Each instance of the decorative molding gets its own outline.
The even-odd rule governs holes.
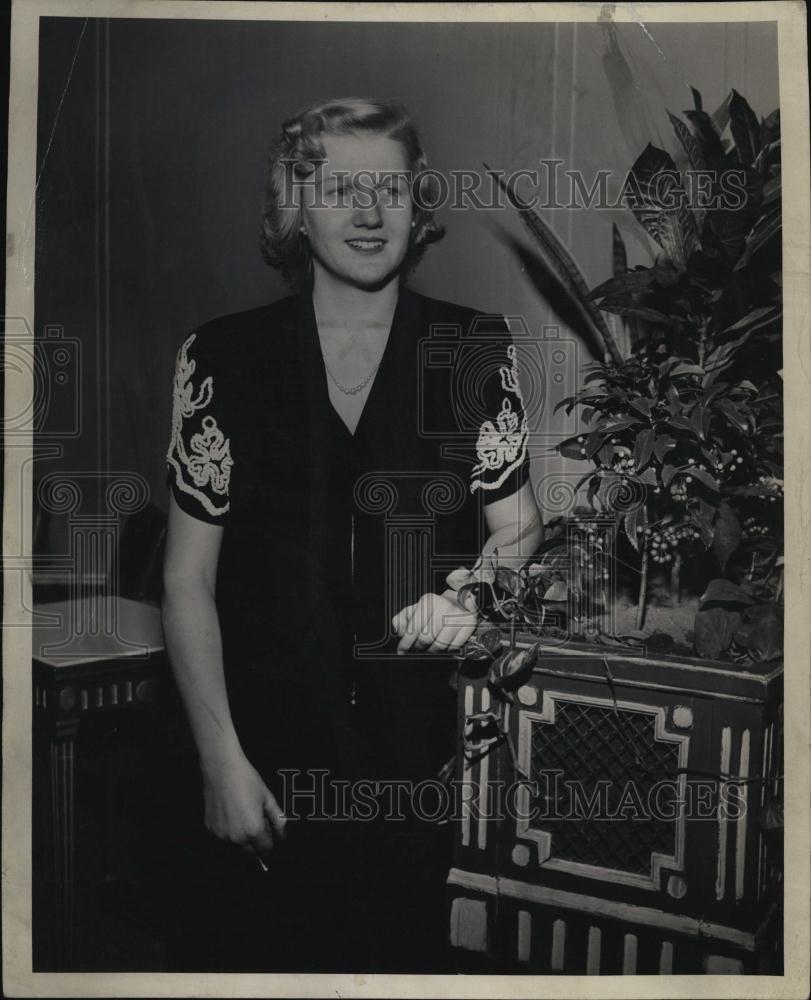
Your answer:
[[[470,803],[470,794],[472,790],[472,775],[473,765],[463,754],[461,801],[461,842],[464,847],[468,847],[470,843],[471,808]],[[466,717],[473,714],[474,696],[474,685],[467,683],[464,689],[464,709]]]
[[[536,842],[539,865],[543,868],[610,882],[659,891],[661,870],[665,867],[670,870],[684,871],[685,820],[684,814],[674,819],[675,848],[672,855],[652,851],[650,875],[643,875],[554,857],[553,835],[549,831],[530,828],[528,815],[530,811],[529,788],[523,785],[518,789],[518,815],[516,836]],[[667,715],[665,706],[647,705],[629,701],[605,699],[563,692],[544,690],[541,712],[520,711],[518,741],[518,758],[526,774],[530,773],[532,749],[532,728],[535,723],[554,725],[556,716],[555,705],[557,701],[639,713],[654,716],[654,737],[656,741],[678,744],[678,766],[681,771],[676,778],[680,801],[686,798],[686,775],[682,770],[687,767],[690,737],[685,734],[669,732],[666,727]]]
[[[581,894],[540,885],[475,873],[452,868],[446,883],[470,891],[535,903],[544,906],[575,910],[581,913],[612,920],[617,920],[703,939],[716,939],[750,951],[754,951],[756,935],[723,925],[680,914],[673,914],[654,908]]]
[[[740,807],[741,811],[736,821],[735,856],[735,896],[737,903],[743,899],[745,886],[746,846],[748,808],[748,786],[745,780],[749,777],[751,733],[749,729],[744,729],[741,738],[740,760],[738,768],[738,774],[743,781],[738,787]]]
[[[479,761],[479,811],[477,831],[477,842],[479,850],[485,850],[487,845],[487,833],[489,818],[489,774],[490,754],[485,754]],[[491,704],[490,690],[486,687],[481,687],[481,712],[489,711]]]
[[[727,822],[727,818],[723,793],[726,783],[722,780],[719,784],[719,797],[717,813],[718,833],[718,845],[716,863],[717,872],[715,889],[716,899],[720,900],[724,898],[726,889]],[[720,759],[720,774],[730,774],[731,748],[731,729],[728,725],[722,728],[721,738]]]

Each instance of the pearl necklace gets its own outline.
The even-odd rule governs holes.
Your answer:
[[[382,356],[365,378],[357,385],[348,387],[342,384],[336,377],[324,357],[323,359],[325,368],[329,376],[335,385],[343,394],[353,396],[361,392],[370,382],[376,373],[382,360]]]

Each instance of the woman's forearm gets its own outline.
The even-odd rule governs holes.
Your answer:
[[[492,532],[485,543],[480,557],[474,569],[487,568],[491,559],[500,566],[504,566],[517,570],[534,554],[543,539],[543,524],[539,515],[534,514],[525,521],[505,525]]]
[[[166,646],[173,672],[190,724],[202,767],[206,770],[215,769],[233,760],[242,750],[233,725],[224,676],[221,635],[213,593],[206,585],[166,584],[164,589],[162,612]]]
[[[489,534],[475,569],[489,569],[492,561],[501,566],[517,570],[535,553],[543,538],[543,522],[531,482],[527,481],[520,489],[510,496],[487,504],[484,509],[486,524]]]

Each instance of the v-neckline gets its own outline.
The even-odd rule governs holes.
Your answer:
[[[364,403],[353,432],[347,425],[330,398],[329,379],[323,355],[311,293],[302,293],[300,301],[307,331],[310,359],[316,370],[320,370],[320,378],[313,377],[313,382],[317,383],[322,403],[326,405],[334,422],[351,441],[359,441],[369,418],[369,412],[379,394],[378,384],[385,379],[395,349],[391,344],[396,340],[401,322],[406,291],[400,288],[385,345],[370,385],[368,394]]]

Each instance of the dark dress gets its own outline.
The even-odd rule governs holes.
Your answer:
[[[432,655],[397,657],[391,616],[429,591],[443,592],[448,571],[475,563],[485,537],[483,505],[516,492],[528,478],[527,433],[511,340],[503,320],[401,290],[387,345],[354,436],[331,406],[311,299],[307,293],[209,323],[187,338],[178,355],[169,469],[172,492],[184,512],[225,528],[217,581],[217,601],[232,717],[244,748],[290,818],[288,836],[263,874],[254,860],[216,843],[217,890],[211,968],[441,972],[444,940],[443,884],[449,865],[449,827],[417,816],[408,791],[416,782],[432,780],[454,750],[453,661]]]

